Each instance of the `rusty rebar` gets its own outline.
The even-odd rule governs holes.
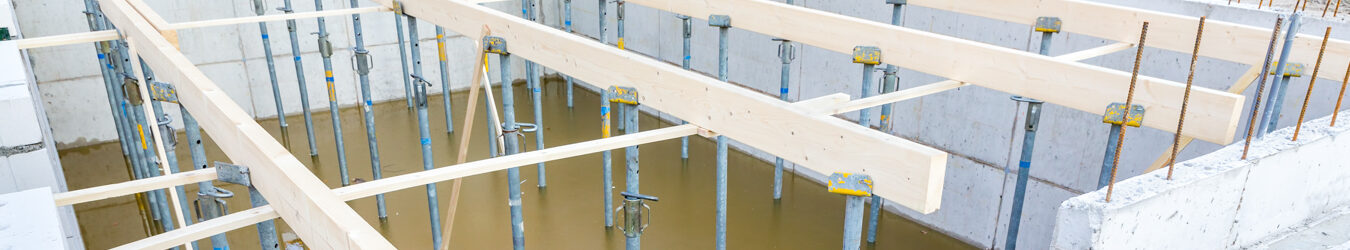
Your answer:
[[[1323,17],[1325,17],[1325,15],[1330,6],[1330,0],[1327,0],[1324,4],[1324,6],[1323,11],[1321,15]]]
[[[1265,0],[1260,0],[1260,1],[1257,6],[1257,10],[1258,9],[1262,8],[1260,7],[1265,4]]]
[[[1330,124],[1330,126],[1334,127],[1336,123],[1337,117],[1338,116],[1342,100],[1345,94],[1347,83],[1350,79],[1350,67],[1348,67],[1345,77],[1343,79],[1341,88],[1338,95],[1337,101],[1333,110],[1332,111],[1332,118]]]
[[[1339,13],[1339,7],[1341,3],[1341,0],[1337,0],[1337,5],[1336,3],[1335,9],[1333,12],[1333,17],[1336,17]]]
[[[1277,40],[1282,27],[1283,18],[1281,17],[1276,20],[1273,30],[1267,53],[1260,72],[1257,84],[1258,88],[1255,97],[1252,108],[1251,116],[1249,116],[1249,124],[1245,139],[1243,153],[1240,159],[1246,159],[1252,137],[1253,128],[1257,119],[1257,113],[1260,107],[1261,98],[1263,94],[1265,83]]]
[[[1188,105],[1188,101],[1192,86],[1198,57],[1198,51],[1200,47],[1205,22],[1208,17],[1202,16],[1199,20],[1193,52],[1190,64],[1190,72],[1188,75],[1187,82],[1183,97],[1183,100],[1178,121],[1177,129],[1174,135],[1174,142],[1172,146],[1171,155],[1168,162],[1168,169],[1167,180],[1171,180],[1174,170],[1175,161],[1179,150],[1184,121]]]
[[[1320,68],[1324,53],[1330,34],[1332,28],[1327,26],[1324,36],[1314,68],[1313,72],[1305,97],[1296,126],[1296,129],[1291,140],[1292,141],[1297,141],[1303,120],[1306,114],[1307,108]]]
[[[1143,22],[1139,41],[1136,46],[1136,58],[1134,62],[1131,78],[1123,115],[1124,119],[1128,119],[1131,110],[1133,97],[1139,73],[1140,64],[1147,34],[1149,22]],[[1123,149],[1124,134],[1129,126],[1121,126],[1119,133],[1117,135],[1117,141],[1116,150],[1114,154],[1112,166],[1118,166],[1111,169],[1111,174],[1105,201],[1109,203],[1112,194],[1117,172],[1120,156]]]

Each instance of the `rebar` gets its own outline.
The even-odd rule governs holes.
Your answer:
[[[1126,100],[1123,118],[1128,119],[1130,111],[1132,110],[1132,101],[1139,73],[1140,64],[1145,46],[1146,37],[1148,29],[1149,22],[1143,22],[1139,41],[1136,46],[1137,50]],[[1118,166],[1119,160],[1123,147],[1124,135],[1128,126],[1121,126],[1120,132],[1116,135],[1118,139],[1117,140],[1116,150],[1114,154],[1113,166]],[[1105,200],[1106,202],[1110,202],[1116,176],[1119,167],[1112,168],[1111,175]]]
[[[1249,122],[1246,136],[1245,137],[1243,153],[1240,159],[1246,159],[1247,155],[1253,135],[1253,131],[1256,129],[1257,115],[1260,108],[1261,98],[1263,95],[1267,72],[1273,57],[1275,46],[1282,27],[1284,17],[1278,17],[1275,23],[1264,62],[1257,82],[1258,88],[1254,99],[1251,113],[1249,117]],[[1350,71],[1348,71],[1346,76],[1350,77]]]
[[[1168,163],[1168,169],[1167,180],[1171,180],[1173,175],[1175,161],[1180,147],[1180,142],[1186,113],[1188,106],[1189,95],[1190,95],[1195,73],[1196,63],[1198,59],[1198,52],[1200,47],[1206,16],[1202,16],[1199,20],[1190,66],[1187,82],[1183,96],[1183,100],[1179,116],[1177,129],[1174,135],[1174,141],[1172,147],[1171,154]]]
[[[1322,60],[1331,31],[1332,27],[1327,27],[1324,36],[1315,64],[1312,76],[1311,76],[1310,81],[1300,113],[1299,117],[1296,124],[1296,128],[1291,140],[1292,141],[1297,141],[1301,128],[1302,122],[1305,117],[1312,91],[1313,91]]]
[[[1334,127],[1336,123],[1337,117],[1339,113],[1340,107],[1345,94],[1345,91],[1347,86],[1347,82],[1350,82],[1350,67],[1348,67],[1347,72],[1342,82],[1342,86],[1339,92],[1335,106],[1332,111],[1332,118],[1330,124],[1331,127]]]
[[[1291,79],[1285,73],[1296,35],[1300,26],[1300,13],[1294,13],[1289,18],[1289,27],[1285,34],[1285,39],[1278,62],[1275,64],[1274,75],[1281,78],[1272,83],[1271,90],[1268,99],[1269,100],[1264,107],[1264,112],[1261,118],[1260,128],[1257,131],[1257,137],[1263,137],[1266,133],[1273,132],[1277,127],[1283,105],[1283,100],[1285,99],[1287,87]]]

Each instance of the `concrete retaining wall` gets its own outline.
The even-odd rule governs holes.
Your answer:
[[[892,207],[898,213],[980,247],[1001,246],[1009,208],[1013,173],[1006,170],[1020,153],[1022,107],[1007,99],[1008,94],[973,85],[896,104],[894,134],[950,152],[943,209],[928,216]],[[1057,204],[1070,197],[1094,190],[1108,130],[1097,115],[1048,104],[1044,108],[1019,245],[1030,248],[1049,247]],[[115,139],[111,117],[101,103],[106,103],[92,48],[88,44],[32,50],[32,60],[57,140],[64,148]],[[249,113],[262,119],[276,115],[256,24],[180,31],[182,50]],[[1039,47],[1039,37],[1028,26],[915,6],[906,7],[903,26],[1015,49],[1030,50]],[[790,77],[790,100],[803,100],[834,93],[860,96],[861,67],[852,63],[847,55],[800,44]],[[777,94],[779,85],[778,44],[768,36],[733,28],[730,33],[730,81],[767,94]],[[629,3],[626,42],[629,50],[676,64],[681,61],[681,22],[671,14]],[[400,101],[403,92],[391,13],[363,15],[367,44],[377,65],[371,76],[375,99]],[[22,26],[33,27],[30,37],[87,31],[78,1],[15,0],[20,13],[44,13],[18,17]],[[1176,0],[1106,1],[1107,2],[1193,16],[1208,15],[1213,19],[1266,27],[1275,19],[1275,13]],[[177,22],[254,15],[250,0],[238,0],[183,3],[170,0],[148,0],[168,21]],[[357,99],[356,76],[350,64],[350,17],[331,17],[327,19],[335,49],[336,89],[343,105],[354,105]],[[1131,129],[1122,160],[1121,176],[1136,176],[1169,146],[1172,134],[1150,129]],[[299,113],[300,104],[284,22],[268,23],[286,110],[291,114]],[[320,76],[322,69],[314,42],[315,20],[300,20],[301,50],[310,87],[308,95],[315,110],[328,109]],[[880,1],[797,0],[805,7],[887,23],[891,8]],[[717,31],[697,16],[693,23],[693,69],[713,76],[717,70]],[[1188,54],[1146,48],[1142,74],[1175,81],[1185,81]],[[1253,62],[1230,62],[1201,58],[1196,86],[1225,90]],[[459,90],[467,85],[469,68],[470,38],[452,34],[449,39],[452,86]],[[598,37],[597,1],[573,1],[573,21],[577,35]],[[1076,34],[1057,34],[1050,55],[1059,55],[1115,42]],[[1132,49],[1084,61],[1088,64],[1127,71],[1134,60]],[[946,79],[902,68],[900,88],[908,88]],[[561,27],[560,0],[542,0],[541,21],[555,27]],[[1335,92],[1319,91],[1313,94],[1312,116],[1328,115]],[[1180,155],[1185,160],[1215,150],[1220,146],[1198,141]],[[435,46],[423,46],[423,61],[428,74],[435,74]],[[506,13],[519,13],[519,0],[487,4]],[[614,42],[614,4],[609,4],[607,36]],[[735,142],[733,146],[767,160],[773,156]],[[1306,85],[1307,76],[1291,83],[1290,93],[1302,93]],[[347,0],[323,0],[326,9],[347,8]],[[424,45],[432,44],[433,30],[423,23],[421,33]],[[313,1],[293,0],[297,11],[313,11]],[[1302,30],[1320,34],[1319,21],[1310,21]],[[518,77],[524,72],[518,59],[513,70]],[[1329,86],[1340,79],[1323,79],[1318,86]],[[1284,110],[1296,110],[1298,102],[1287,102]],[[281,6],[280,0],[267,0],[269,6]],[[843,115],[847,119],[856,119],[856,112]],[[1284,124],[1290,124],[1294,117],[1284,116]],[[820,173],[802,173],[806,176],[821,177]],[[545,98],[558,98],[562,95],[547,94]]]
[[[1350,162],[1342,158],[1350,149],[1350,111],[1340,113],[1341,123],[1336,127],[1328,127],[1329,117],[1306,122],[1297,141],[1290,141],[1294,128],[1281,129],[1253,143],[1247,159],[1240,159],[1243,147],[1241,143],[1228,146],[1215,152],[1177,165],[1172,181],[1166,180],[1166,171],[1157,171],[1118,182],[1111,203],[1104,202],[1105,191],[1097,191],[1069,199],[1061,205],[1056,225],[1054,247],[1058,249],[1137,249],[1164,246],[1175,249],[1221,249],[1246,247],[1261,243],[1298,227],[1322,220],[1350,204],[1350,197],[1344,194],[1350,187]]]

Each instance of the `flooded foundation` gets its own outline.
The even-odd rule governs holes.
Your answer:
[[[734,150],[729,154],[728,247],[734,249],[839,249],[843,236],[844,196],[827,192],[822,184],[785,171],[782,200],[773,200],[773,164]],[[643,233],[643,245],[651,249],[710,249],[714,247],[715,165],[715,144],[711,139],[691,136],[688,162],[680,160],[680,141],[675,139],[641,145],[642,193],[659,197],[661,201],[648,203],[652,208],[650,227]],[[535,164],[521,166],[526,246],[533,249],[623,249],[625,238],[621,229],[604,227],[604,205],[600,152],[547,162],[548,188],[537,188]],[[505,170],[465,178],[451,237],[446,240],[452,249],[507,249],[512,246]],[[427,249],[433,247],[425,189],[420,186],[387,193],[388,217],[384,222],[377,218],[374,196],[347,202],[399,249]],[[579,87],[575,91],[575,108],[566,108],[565,84],[552,78],[544,83],[543,122],[547,145],[558,146],[601,138],[599,95]],[[107,249],[149,236],[134,196],[125,196],[74,205],[87,249]],[[401,99],[374,105],[378,142],[384,178],[422,171],[416,111],[407,108]],[[116,141],[60,151],[69,189],[74,190],[127,181],[131,179]],[[302,122],[291,122],[288,131],[290,151],[332,189],[341,185],[329,112],[313,112],[319,156],[310,158]],[[875,246],[864,243],[863,249],[974,249],[970,245],[891,213],[883,214]],[[371,180],[369,152],[360,108],[348,107],[340,111],[352,183]],[[438,168],[454,164],[462,131],[446,133],[441,97],[429,97],[429,116],[435,164]],[[486,119],[480,103],[469,146],[469,161],[488,158]],[[259,249],[255,228],[250,226],[227,232],[231,249]],[[217,186],[233,191],[237,196],[227,199],[231,213],[249,208],[246,187],[216,181]],[[534,111],[525,87],[515,93],[518,122],[533,123]],[[624,150],[614,150],[614,200],[622,201]],[[467,92],[452,93],[455,129],[462,129]],[[442,218],[449,215],[446,211],[452,191],[448,181],[438,185]],[[673,125],[645,113],[639,120],[644,131]],[[206,141],[208,161],[231,162],[207,136]],[[192,170],[186,142],[176,146],[181,170]],[[275,119],[258,121],[276,138],[282,135]],[[526,133],[521,144],[525,152],[535,150],[533,134]],[[292,231],[284,221],[277,220],[278,234]],[[188,194],[196,194],[196,185],[186,185]],[[211,244],[205,239],[198,241],[204,249]],[[299,114],[289,118],[300,121]],[[624,134],[615,128],[614,135]]]

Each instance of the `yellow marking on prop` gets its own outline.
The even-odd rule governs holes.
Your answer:
[[[333,75],[332,71],[326,71],[326,77],[333,77]]]
[[[618,40],[617,45],[619,49],[623,49],[625,48],[625,44],[624,39],[623,37],[619,37]]]
[[[489,60],[487,56],[483,57],[483,64],[484,70],[490,71],[489,62]]]
[[[445,42],[443,41],[438,41],[437,44],[438,44],[438,48],[439,60],[443,62],[447,61],[446,57],[445,46]],[[438,40],[440,36],[441,35],[438,35]]]
[[[142,149],[144,150],[148,149],[146,145],[145,135],[144,134],[144,130],[141,124],[137,124],[137,129],[140,137]]]

